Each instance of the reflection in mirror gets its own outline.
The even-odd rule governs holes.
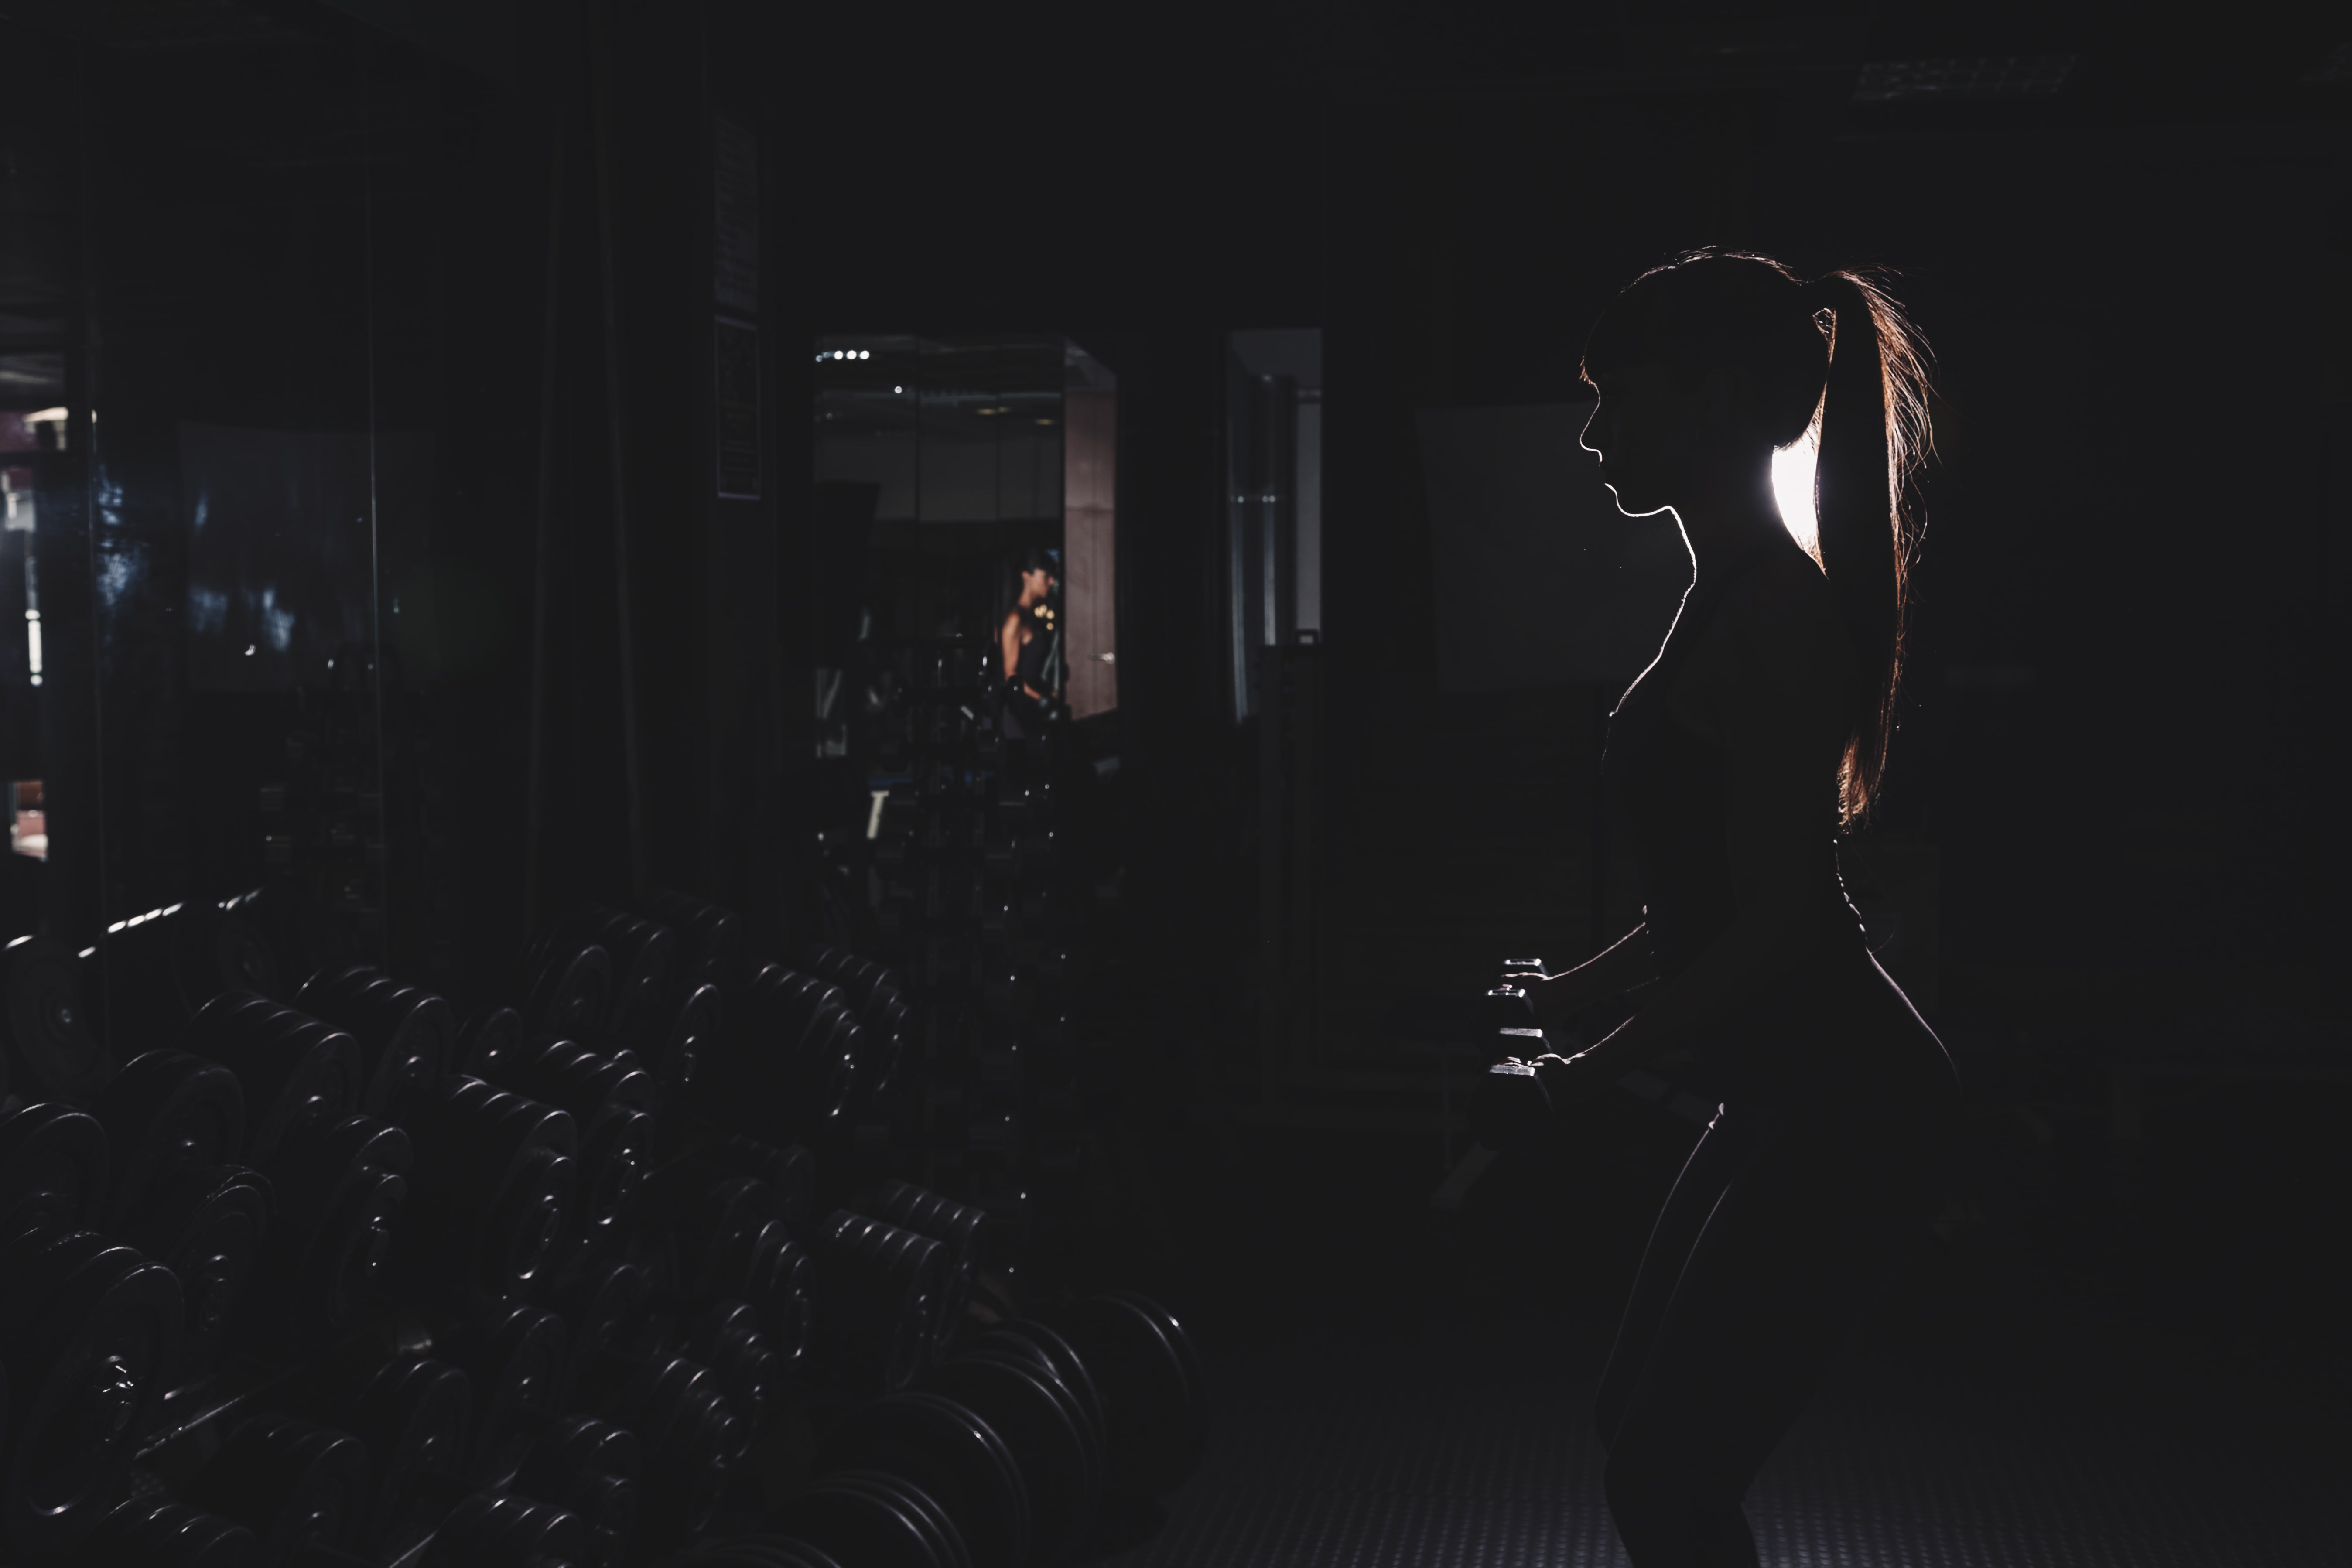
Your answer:
[[[910,789],[939,723],[961,723],[989,756],[1116,710],[1116,379],[1108,367],[1066,337],[1038,334],[959,338],[885,335],[824,337],[815,344],[815,577],[832,591],[814,611],[816,748],[835,892],[827,927],[846,935],[873,934],[881,907],[880,883],[866,878],[866,846],[881,833],[887,801]],[[945,709],[914,694],[969,691]]]
[[[991,689],[1004,683],[996,650],[1003,621],[1021,599],[1023,560],[1042,551],[1055,566],[1053,587],[1034,618],[1048,628],[1044,664],[1052,706],[1079,720],[1116,709],[1116,378],[1105,364],[1068,340],[1051,335],[942,339],[875,335],[821,338],[816,346],[815,507],[819,580],[838,586],[816,612],[818,755],[840,760],[865,754],[853,734],[890,709],[895,667],[912,646],[960,638],[976,661],[985,647]]]

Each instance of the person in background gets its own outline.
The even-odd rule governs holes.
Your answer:
[[[1047,683],[1046,668],[1056,629],[1052,593],[1057,579],[1057,565],[1051,552],[1038,547],[1024,552],[1017,563],[1018,596],[999,623],[997,637],[1003,682],[999,729],[1010,740],[1040,734],[1060,700]]]

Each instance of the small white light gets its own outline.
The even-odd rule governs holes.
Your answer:
[[[903,385],[894,385],[893,391],[895,395],[902,395],[904,390]]]

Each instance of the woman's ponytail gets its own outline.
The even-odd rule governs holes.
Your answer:
[[[1851,825],[1867,815],[1884,770],[1902,666],[1909,566],[1916,535],[1906,504],[1908,477],[1924,455],[1927,426],[1925,345],[1895,301],[1867,276],[1841,270],[1804,287],[1807,300],[1833,317],[1830,362],[1822,407],[1815,496],[1821,564],[1838,603],[1857,658],[1856,728],[1841,773],[1841,816]]]

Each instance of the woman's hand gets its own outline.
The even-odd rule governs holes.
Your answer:
[[[1589,965],[1549,976],[1535,971],[1507,971],[1500,984],[1523,991],[1532,1010],[1535,1024],[1553,1035],[1566,1030],[1574,1017],[1606,998],[1606,994],[1596,984]]]
[[[1639,925],[1595,957],[1563,972],[1548,973],[1538,966],[1507,963],[1501,984],[1524,989],[1534,1010],[1538,1025],[1549,1031],[1565,1031],[1579,1015],[1655,977],[1656,970],[1645,925]]]

